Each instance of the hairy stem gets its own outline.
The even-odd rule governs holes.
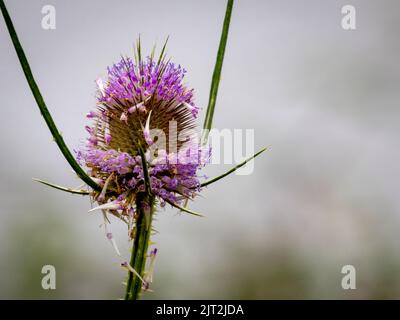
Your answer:
[[[134,238],[130,264],[141,277],[141,279],[132,272],[129,271],[127,285],[126,289],[125,300],[139,300],[143,285],[142,280],[144,277],[147,255],[149,245],[152,226],[152,222],[154,211],[154,196],[151,195],[139,196],[136,201],[137,211],[136,229]],[[146,207],[142,206],[144,202],[148,205]]]

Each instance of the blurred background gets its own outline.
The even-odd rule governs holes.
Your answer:
[[[189,299],[197,298],[236,299],[309,299],[400,298],[400,199],[398,195],[400,171],[399,126],[400,43],[398,39],[400,4],[397,0],[305,1],[278,1],[244,0],[235,2],[214,123],[216,128],[255,129],[255,150],[271,144],[271,149],[256,159],[254,174],[247,176],[232,176],[209,187],[190,207],[205,214],[207,218],[197,218],[168,208],[159,212],[155,226],[159,233],[154,239],[159,250],[152,293],[146,293],[144,298]],[[79,182],[53,141],[30,92],[3,22],[0,18],[0,86],[2,123],[0,127],[0,299],[117,299],[123,297],[126,274],[100,226],[102,218],[98,213],[86,213],[91,208],[89,199],[48,189],[30,179],[37,177],[67,186],[79,186]],[[95,104],[95,79],[105,74],[106,67],[120,58],[120,54],[131,55],[134,42],[140,33],[145,51],[170,36],[168,55],[188,70],[186,81],[195,89],[197,103],[205,108],[225,9],[226,1],[147,1],[7,0],[7,5],[39,86],[56,123],[70,148],[78,148],[86,137],[84,116]],[[347,3],[356,7],[356,30],[346,31],[341,26],[341,7]],[[57,274],[57,290],[42,290],[41,267],[54,264]],[[343,290],[341,268],[349,264],[357,268],[356,290]],[[56,30],[44,30],[41,26],[43,5],[53,5],[56,9]],[[113,219],[112,229],[124,254],[129,254],[125,225]],[[209,177],[223,172],[230,166],[210,165],[204,171]]]

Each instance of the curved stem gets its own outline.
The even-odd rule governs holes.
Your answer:
[[[60,150],[72,168],[83,181],[96,191],[101,191],[101,187],[96,184],[85,172],[79,165],[69,150],[55,124],[38,87],[32,73],[23,49],[21,45],[11,19],[3,0],[0,0],[0,7],[8,30],[18,57],[25,76],[36,102],[45,121],[52,135]]]
[[[86,195],[90,195],[90,192],[85,190],[79,189],[74,189],[61,186],[51,183],[50,182],[35,178],[32,178],[33,180],[42,184],[58,190],[66,192],[73,194]]]
[[[147,255],[152,227],[152,220],[154,212],[154,196],[150,195],[146,195],[142,197],[138,197],[136,201],[137,211],[137,216],[135,234],[131,256],[130,264],[143,279],[144,277]],[[127,285],[126,289],[125,300],[139,300],[143,285],[142,280],[132,272],[129,271]],[[143,207],[144,202],[148,204],[148,207]]]
[[[201,214],[196,212],[185,207],[180,206],[176,204],[171,201],[165,200],[167,203],[183,212],[189,213],[189,214],[200,217],[205,217]]]
[[[223,174],[204,182],[200,184],[200,187],[204,187],[209,185],[229,175],[234,172],[241,167],[242,167],[250,161],[259,155],[266,150],[267,150],[267,148],[263,148],[255,154],[229,170]]]
[[[232,12],[233,4],[234,0],[228,0],[223,25],[217,56],[212,78],[208,105],[204,122],[203,128],[202,145],[207,143],[209,131],[212,127],[212,123],[214,112],[218,91],[221,74],[225,51],[229,30],[230,21]]]

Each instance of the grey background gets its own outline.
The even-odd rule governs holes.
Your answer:
[[[399,223],[399,112],[400,48],[398,38],[400,7],[398,1],[259,1],[241,0],[235,4],[214,123],[217,128],[255,128],[256,149],[272,144],[272,149],[256,160],[254,175],[232,176],[204,191],[191,207],[208,216],[203,219],[178,214],[172,209],[159,212],[156,223],[159,254],[156,263],[154,293],[147,293],[145,298],[346,298],[400,298]],[[0,298],[75,298],[116,299],[123,296],[125,273],[100,227],[102,220],[99,214],[89,214],[90,199],[57,192],[33,182],[30,177],[38,177],[68,186],[80,184],[52,140],[28,88],[4,24],[0,18],[1,163],[0,168]],[[7,0],[7,5],[43,95],[68,145],[76,149],[86,136],[84,115],[94,106],[95,79],[105,73],[106,66],[118,60],[121,54],[131,54],[135,39],[140,35],[147,50],[170,34],[168,54],[188,70],[187,81],[195,90],[198,104],[205,107],[225,8],[225,1],[105,1]],[[351,3],[357,9],[357,31],[346,31],[341,28],[341,6]],[[57,272],[57,290],[48,292],[41,289],[41,267],[46,264],[55,265]],[[341,289],[342,265],[353,264],[357,270],[357,290],[346,291]],[[41,9],[44,4],[54,5],[57,11],[57,30],[43,30]],[[122,223],[114,222],[112,228],[124,253],[128,250],[126,231]],[[212,165],[205,170],[210,177],[222,172],[228,167]]]

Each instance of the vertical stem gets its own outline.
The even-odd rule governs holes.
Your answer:
[[[137,210],[136,231],[132,251],[130,264],[140,275],[143,279],[145,270],[148,249],[150,240],[152,221],[154,210],[154,197],[151,195],[147,195],[143,196],[139,196],[136,201]],[[140,298],[141,290],[143,285],[142,281],[138,276],[129,271],[126,291],[125,300],[136,300]],[[150,208],[143,208],[143,202],[148,204]]]
[[[203,127],[203,134],[201,140],[202,144],[206,144],[208,139],[209,130],[211,130],[215,107],[218,91],[225,51],[229,30],[230,21],[232,12],[233,4],[234,0],[228,0],[225,14],[221,36],[215,65],[212,77],[208,106],[207,109]]]

